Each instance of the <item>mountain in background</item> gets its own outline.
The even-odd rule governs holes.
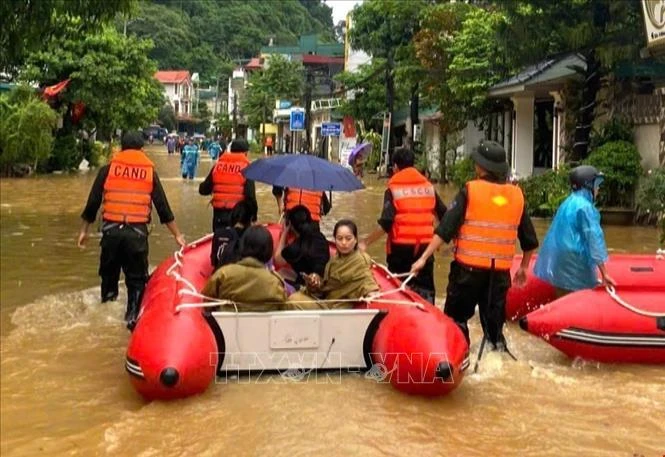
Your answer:
[[[268,1],[234,0],[154,0],[139,3],[138,11],[127,20],[119,20],[117,24],[118,30],[144,38],[150,38],[155,45],[149,56],[156,60],[160,69],[186,69],[200,74],[202,84],[214,84],[218,76],[226,77],[239,62],[257,55],[261,47],[268,45],[271,37],[276,45],[296,44],[300,35],[318,33],[322,42],[334,42],[334,30],[331,9],[320,0],[290,0]]]

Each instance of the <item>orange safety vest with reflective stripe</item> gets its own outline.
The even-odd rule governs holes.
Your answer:
[[[305,206],[309,211],[314,222],[319,222],[321,218],[321,207],[322,193],[319,191],[314,191],[288,188],[285,192],[284,201],[285,202],[284,206],[285,212],[299,205]]]
[[[241,171],[251,163],[244,153],[231,153],[227,152],[220,156],[213,170],[212,177],[213,186],[212,199],[212,206],[216,209],[233,209],[236,204],[244,199],[244,187],[246,180]]]
[[[390,252],[390,243],[399,244],[414,245],[416,250],[420,245],[427,244],[432,240],[434,228],[436,200],[434,188],[427,178],[413,167],[409,167],[399,171],[389,180],[388,187],[391,192],[396,213],[387,242],[387,252]]]
[[[511,184],[500,184],[478,179],[466,183],[467,195],[467,206],[464,221],[456,238],[455,259],[464,265],[486,269],[491,269],[494,258],[494,269],[502,271],[510,270],[514,254],[518,227],[521,219],[524,206],[524,197],[520,188]]]
[[[151,194],[153,189],[153,164],[141,150],[125,150],[114,154],[110,162],[108,175],[105,181],[103,189],[103,205],[102,218],[107,221],[122,223],[149,223],[152,206]]]

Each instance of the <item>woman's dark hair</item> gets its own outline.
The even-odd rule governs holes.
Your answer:
[[[348,227],[351,231],[355,238],[358,239],[358,232],[357,225],[352,220],[348,219],[342,219],[337,222],[334,227],[333,232],[333,236],[336,237],[339,228],[344,227]],[[355,249],[358,249],[358,244],[356,244]]]
[[[251,226],[252,222],[257,221],[257,205],[253,202],[246,200],[242,200],[235,205],[231,213],[231,225],[241,224],[245,227]]]
[[[287,212],[286,217],[287,220],[292,229],[301,237],[307,238],[308,237],[315,234],[319,231],[312,219],[309,209],[302,205],[297,205]]]
[[[250,257],[254,258],[263,263],[269,262],[272,257],[273,251],[273,241],[272,236],[268,230],[262,226],[252,226],[246,229],[240,241],[240,252],[241,258]]]
[[[315,257],[318,253],[315,248],[315,238],[317,234],[320,234],[320,230],[317,224],[313,222],[310,211],[304,205],[298,205],[287,211],[286,218],[290,226],[298,234],[301,249],[299,258],[306,257]]]

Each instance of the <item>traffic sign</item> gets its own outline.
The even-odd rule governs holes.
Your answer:
[[[321,135],[324,136],[340,136],[341,132],[341,124],[339,123],[322,123],[321,130]]]
[[[300,131],[304,130],[305,126],[305,113],[303,109],[292,109],[290,116],[290,131]]]

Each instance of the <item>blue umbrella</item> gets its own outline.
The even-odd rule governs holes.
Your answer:
[[[303,154],[292,155],[290,154],[259,159],[251,164],[242,171],[243,175],[248,179],[282,187],[288,187],[309,190],[332,191],[352,191],[364,188],[363,184],[349,170],[338,164],[332,163],[314,156]]]

